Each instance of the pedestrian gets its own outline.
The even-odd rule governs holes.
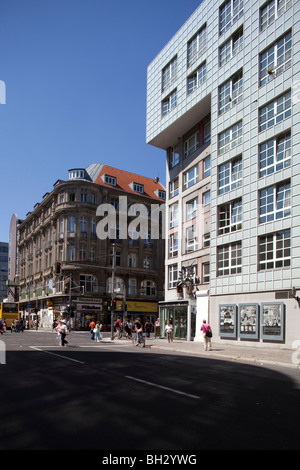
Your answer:
[[[168,343],[173,342],[173,325],[169,322],[171,321],[167,321],[167,326],[166,324],[165,330],[167,335]]]
[[[3,335],[4,329],[3,324],[1,319],[0,322],[0,331],[1,335]]]
[[[155,338],[160,336],[160,321],[158,317],[155,323]]]
[[[150,338],[151,328],[152,330],[152,325],[149,318],[147,318],[147,320],[145,324],[145,333],[147,338]]]
[[[210,325],[206,323],[206,321],[204,318],[201,328],[201,330],[203,334],[204,344],[204,351],[211,350],[211,346],[212,330]]]
[[[100,321],[97,321],[94,329],[95,334],[95,338],[96,342],[100,342],[101,336],[101,332],[100,334],[102,326],[100,323]]]
[[[67,333],[66,321],[64,320],[60,320],[57,327],[57,331],[59,336],[60,341],[60,345],[63,347],[68,343],[65,339],[67,335],[68,331]]]
[[[132,335],[132,324],[130,320],[131,319],[126,318],[125,325],[125,329],[126,339],[131,339]]]
[[[122,327],[121,318],[119,317],[115,323],[116,331],[115,336],[114,334],[113,339],[117,336],[119,340],[121,337],[122,331]]]
[[[136,333],[136,346],[138,346],[140,342],[143,342],[143,347],[145,347],[145,343],[143,340],[143,326],[141,320],[138,318],[135,323],[134,328],[134,329]]]
[[[96,325],[94,321],[95,320],[92,320],[89,325],[91,336],[91,340],[94,340],[95,334],[94,330]]]

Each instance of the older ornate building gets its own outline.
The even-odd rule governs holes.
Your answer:
[[[103,165],[94,164],[84,169],[70,169],[68,181],[59,180],[55,183],[52,192],[44,194],[42,202],[35,205],[32,212],[27,213],[26,218],[19,226],[19,263],[20,309],[25,317],[32,320],[37,314],[42,326],[50,326],[54,318],[61,314],[71,318],[74,328],[85,328],[92,318],[101,320],[104,325],[110,325],[111,312],[110,303],[113,297],[116,301],[116,313],[132,316],[139,314],[156,318],[158,301],[163,299],[164,291],[164,242],[162,238],[162,214],[160,217],[158,237],[155,224],[151,224],[151,215],[158,222],[157,214],[161,214],[164,206],[165,190],[157,178],[151,179]],[[141,219],[142,212],[147,215]]]

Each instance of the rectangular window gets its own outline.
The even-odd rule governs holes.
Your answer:
[[[259,68],[260,84],[261,86],[265,84],[291,67],[292,61],[292,36],[291,31],[284,36],[273,44],[266,50],[260,54],[259,61]]]
[[[137,283],[136,279],[129,279],[129,295],[136,295],[137,293]]]
[[[271,186],[260,191],[259,201],[260,205],[260,209],[259,222],[264,223],[271,221],[277,220],[291,215],[291,185],[289,181],[277,185]]]
[[[187,84],[188,96],[192,93],[200,86],[205,82],[206,78],[206,63],[204,63],[194,72],[190,75],[188,76],[187,80]]]
[[[221,35],[225,33],[243,14],[243,0],[228,0],[220,7],[219,18],[219,34]]]
[[[223,246],[217,248],[217,275],[220,276],[235,274],[241,273],[242,267],[242,245],[241,241],[236,243],[230,244]]]
[[[203,193],[203,205],[205,205],[210,204],[211,200],[211,192],[209,191],[207,191]]]
[[[198,238],[196,232],[195,226],[191,226],[186,229],[186,252],[189,253],[198,249]]]
[[[196,198],[191,201],[187,202],[186,207],[186,219],[187,221],[191,220],[196,217],[197,213],[198,203],[198,198]]]
[[[104,175],[104,182],[107,184],[114,186],[116,186],[116,178],[112,176],[108,175]]]
[[[202,277],[203,283],[209,283],[210,281],[210,263],[204,263],[202,266]]]
[[[243,98],[243,73],[244,72],[240,71],[229,79],[229,80],[219,87],[219,114],[222,114],[233,107],[237,104],[241,102]]]
[[[198,165],[196,165],[189,170],[184,173],[183,177],[184,189],[188,189],[190,187],[194,185],[198,182]]]
[[[196,132],[186,140],[185,139],[184,146],[184,157],[187,158],[199,148],[199,132]]]
[[[80,229],[81,235],[82,237],[82,233],[86,233],[87,231],[87,218],[83,216],[81,216],[80,219]]]
[[[206,158],[205,158],[203,162],[203,177],[205,178],[209,176],[210,176],[211,172],[211,158],[210,156]]]
[[[170,199],[174,197],[179,194],[179,181],[177,177],[176,179],[175,179],[169,183],[169,195]]]
[[[86,260],[86,247],[85,245],[81,245],[79,248],[79,260],[82,261]]]
[[[171,265],[173,266],[169,266],[169,289],[176,288],[178,277],[178,270],[177,265]]]
[[[69,245],[67,249],[67,261],[75,261],[75,246],[73,245]]]
[[[264,106],[259,109],[259,132],[263,131],[281,122],[291,116],[291,91],[288,92],[280,96],[265,106]]]
[[[218,215],[219,215],[218,222],[218,235],[234,232],[242,228],[242,199],[237,199],[239,200],[233,201],[219,206]]]
[[[143,194],[144,190],[144,186],[142,184],[134,183],[133,184],[133,191]]]
[[[177,232],[175,233],[170,235],[169,242],[169,257],[174,257],[178,256],[178,234]]]
[[[171,204],[169,214],[170,216],[169,227],[172,228],[176,226],[178,226],[178,203],[176,203],[172,205]]]
[[[240,157],[230,161],[223,164],[219,166],[219,175],[218,175],[219,193],[220,195],[232,190],[239,188],[242,184],[242,158]]]
[[[69,216],[68,219],[68,232],[75,232],[75,217],[73,216]]]
[[[163,117],[167,115],[170,112],[177,106],[177,91],[175,90],[162,101],[162,115]]]
[[[169,167],[172,168],[176,166],[179,162],[180,160],[180,154],[177,148],[175,148],[171,147],[169,150]]]
[[[275,20],[289,8],[292,6],[292,0],[272,0],[260,8],[260,27],[261,31],[265,30],[268,26],[272,24]]]
[[[291,137],[290,133],[286,133],[286,134],[273,138],[259,146],[259,176],[263,177],[288,167],[291,165]]]
[[[162,92],[163,92],[170,86],[175,82],[177,75],[177,57],[176,57],[172,59],[170,63],[168,63],[166,67],[162,70]]]
[[[240,28],[234,35],[219,48],[219,63],[220,67],[224,65],[239,52],[242,50],[243,46],[243,28]]]
[[[242,143],[242,139],[243,129],[242,121],[241,121],[236,124],[230,128],[223,132],[219,134],[218,139],[218,151],[219,155],[223,154],[229,151]]]
[[[261,270],[289,267],[291,263],[291,234],[290,230],[286,230],[279,232],[270,234],[265,236],[259,237],[259,262],[258,269]]]
[[[206,48],[206,26],[205,24],[198,32],[188,43],[187,48],[187,66],[189,67],[196,62],[201,55],[205,52]]]
[[[91,275],[80,275],[80,288],[81,286],[84,290],[84,292],[94,293],[98,292],[98,286],[97,279],[95,276]]]

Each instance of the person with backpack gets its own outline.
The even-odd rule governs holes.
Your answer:
[[[211,350],[211,346],[212,330],[210,325],[206,323],[206,321],[204,318],[201,328],[201,330],[203,334],[204,344],[204,351]]]

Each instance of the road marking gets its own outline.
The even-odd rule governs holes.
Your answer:
[[[36,347],[32,346],[30,346],[30,348],[47,354],[55,356],[71,361],[82,364],[86,364],[85,363],[68,357],[61,355],[53,353],[54,352],[45,351]]]
[[[200,397],[195,395],[190,394],[174,389],[150,382],[133,377],[129,376],[125,376],[126,378],[152,386],[163,389],[164,390],[170,391],[174,393],[182,395],[195,399],[200,399]]]

